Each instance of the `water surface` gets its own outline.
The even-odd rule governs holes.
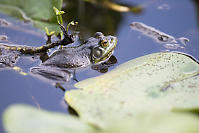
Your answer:
[[[94,6],[90,4],[74,0],[74,4],[68,9],[71,15],[65,15],[65,20],[74,20],[79,21],[79,25],[78,29],[80,32],[80,38],[83,39],[89,37],[97,31],[102,31],[105,35],[110,34],[114,35],[118,37],[118,44],[114,54],[119,62],[116,65],[110,68],[110,70],[115,68],[118,65],[135,58],[151,53],[169,50],[170,51],[177,51],[184,52],[191,55],[197,59],[199,59],[199,44],[198,46],[199,38],[199,29],[198,10],[195,2],[191,0],[133,0],[127,0],[123,1],[132,4],[143,5],[143,10],[141,14],[127,13],[121,13],[109,10],[105,8]],[[48,82],[45,82],[37,78],[30,75],[24,76],[13,70],[8,69],[4,70],[0,70],[0,115],[9,104],[20,103],[30,104],[39,108],[43,108],[52,111],[67,112],[67,107],[63,100],[64,92],[56,88]],[[14,24],[14,27],[0,27],[0,35],[7,35],[9,41],[15,44],[38,46],[45,43],[45,34],[39,30],[33,28],[31,24],[26,24],[4,14],[0,14],[0,18],[4,18]],[[148,37],[137,31],[132,30],[129,25],[133,22],[141,22],[147,25],[154,27],[159,30],[176,38],[185,37],[190,40],[184,48],[171,50],[166,48],[149,37]],[[37,60],[31,60],[31,58],[23,57],[18,62],[16,65],[22,68],[26,72],[28,72],[30,67],[38,65],[40,62]],[[79,72],[78,72],[76,76],[79,81],[91,77],[100,75],[102,74],[88,68]],[[71,81],[63,86],[68,90],[72,88],[75,81]],[[95,10],[96,15],[92,15],[91,10]],[[3,132],[2,123],[0,127],[0,132]],[[67,3],[65,8],[67,9]]]

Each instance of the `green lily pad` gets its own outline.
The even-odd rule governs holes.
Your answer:
[[[122,119],[107,126],[107,128],[103,130],[100,130],[82,122],[81,120],[75,117],[60,113],[46,111],[29,106],[25,105],[13,105],[8,108],[5,112],[3,116],[3,121],[4,127],[7,133],[65,133],[125,133],[166,133],[199,133],[199,117],[195,115],[188,113],[182,113],[162,112],[158,112],[152,113],[146,112],[137,114],[135,117],[128,119]]]
[[[56,16],[53,10],[53,8],[54,6],[58,8],[60,10],[62,5],[62,1],[64,0],[42,0],[38,1],[32,0],[1,0],[0,3],[0,12],[2,12],[20,19],[25,21],[29,21],[33,22],[34,26],[43,30],[47,26],[50,31],[54,30],[55,31],[59,31],[59,26],[57,25]]]
[[[70,106],[76,110],[80,117],[83,121],[97,125],[104,128],[109,124],[122,119],[126,119],[133,118],[137,113],[144,112],[164,111],[168,111],[184,109],[194,109],[199,110],[199,75],[199,64],[194,60],[188,56],[180,53],[165,52],[161,53],[156,53],[144,56],[130,61],[119,66],[114,70],[108,73],[98,77],[85,80],[76,84],[74,86],[81,89],[68,91],[65,94],[65,99]]]
[[[3,121],[4,127],[7,133],[95,133],[95,129],[90,126],[84,123],[77,118],[72,116],[67,116],[66,114],[51,112],[46,111],[34,108],[30,106],[20,105],[13,105],[6,110],[3,116]]]
[[[182,113],[162,112],[158,112],[152,113],[146,112],[137,114],[135,117],[128,119],[123,119],[119,121],[109,124],[106,129],[100,130],[82,122],[81,120],[75,117],[65,114],[46,111],[29,106],[25,105],[13,105],[8,108],[5,112],[3,116],[3,122],[5,130],[9,133],[125,133],[166,133],[199,133],[199,117],[195,115],[188,113]]]
[[[7,133],[65,133],[125,133],[145,133],[143,132],[152,133],[199,133],[199,117],[195,115],[188,113],[183,113],[161,112],[150,113],[148,112],[140,113],[134,117],[129,119],[122,119],[107,126],[107,128],[103,130],[100,130],[82,122],[81,120],[75,117],[60,113],[46,111],[29,106],[25,105],[13,105],[8,108],[5,112],[3,116],[3,121],[4,127]]]
[[[197,116],[186,113],[186,114],[181,113],[163,112],[148,113],[144,112],[146,113],[141,113],[137,115],[132,119],[118,121],[109,125],[109,126],[103,133],[149,133],[198,133],[199,131],[199,117]]]

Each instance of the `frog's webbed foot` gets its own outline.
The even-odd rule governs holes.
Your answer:
[[[105,73],[108,72],[108,68],[112,66],[117,63],[117,61],[116,57],[112,55],[107,61],[97,65],[93,65],[90,67],[94,70],[96,70],[101,73]]]
[[[43,79],[54,83],[64,83],[70,80],[73,76],[70,71],[59,69],[61,68],[46,66],[41,66],[39,67],[34,67],[30,69],[30,73]]]
[[[0,48],[0,68],[13,67],[15,64],[19,56],[19,53],[15,53],[17,52],[7,50]]]

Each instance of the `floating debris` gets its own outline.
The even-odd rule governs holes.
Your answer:
[[[184,45],[185,47],[186,45],[189,41],[189,39],[184,37],[181,37],[177,39]]]
[[[107,0],[85,0],[85,2],[89,2],[93,4],[101,5],[102,6],[110,9],[115,11],[122,12],[132,12],[136,14],[138,14],[142,12],[143,11],[143,7],[140,5],[133,5],[129,6],[131,5],[120,4]]]
[[[159,10],[169,10],[170,8],[171,7],[167,4],[163,4],[159,6],[156,8]]]
[[[130,24],[130,25],[132,29],[140,32],[149,37],[153,39],[158,43],[163,44],[164,47],[168,49],[172,49],[185,48],[179,44],[179,42],[183,44],[185,47],[188,41],[189,43],[189,39],[184,37],[177,38],[177,39],[174,37],[158,30],[153,27],[145,25],[144,23],[138,22],[134,22]]]
[[[11,23],[4,19],[0,18],[0,26],[9,26]]]
[[[19,53],[18,53],[14,51],[6,50],[5,48],[1,47],[0,48],[0,68],[13,67],[17,60],[19,56]]]
[[[157,42],[162,43],[177,43],[176,39],[174,37],[159,31],[160,30],[154,29],[156,28],[151,27],[139,22],[134,22],[130,24],[131,28],[134,30],[141,32],[145,35],[150,37],[156,40]]]
[[[178,44],[164,44],[163,46],[168,49],[170,49],[175,50],[180,48],[183,49],[185,47],[183,47]]]
[[[8,42],[6,41],[8,41],[8,37],[5,35],[0,35],[0,41]]]
[[[13,67],[16,62],[16,61],[18,57],[19,56],[15,53],[9,53],[6,55],[2,55],[1,53],[0,58],[0,68],[11,67]]]

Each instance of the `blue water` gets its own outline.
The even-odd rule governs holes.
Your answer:
[[[193,1],[189,0],[180,0],[182,1],[174,0],[135,0],[133,2],[144,6],[143,13],[138,15],[131,13],[117,13],[122,16],[122,17],[118,25],[115,30],[115,34],[118,38],[118,44],[114,54],[118,61],[117,65],[116,65],[110,69],[114,69],[118,65],[135,58],[148,54],[156,52],[165,51],[166,48],[156,42],[152,39],[136,31],[134,31],[130,28],[129,24],[136,21],[144,23],[177,38],[181,37],[185,37],[190,40],[187,44],[184,49],[177,49],[178,51],[185,52],[191,55],[197,59],[199,59],[199,36],[199,23],[197,17],[197,11]],[[67,112],[67,106],[63,100],[64,93],[60,90],[55,88],[52,84],[43,81],[35,77],[29,75],[25,76],[19,74],[13,70],[0,70],[0,114],[10,105],[16,103],[21,103],[30,104],[38,108],[42,108],[53,111]],[[45,43],[44,33],[34,28],[30,24],[24,26],[23,22],[18,21],[13,18],[0,14],[0,18],[3,18],[15,24],[15,28],[0,27],[0,35],[4,34],[8,36],[9,41],[17,44],[38,46]],[[40,63],[37,61],[32,61],[28,58],[21,58],[16,65],[22,67],[26,73],[29,69],[29,68]],[[101,74],[92,70],[89,67],[85,70],[77,73],[77,79],[82,80],[86,78],[96,76]],[[73,85],[74,81],[72,81],[65,85],[66,89],[71,89]],[[0,126],[0,132],[4,132],[1,124]],[[163,5],[167,5],[162,9],[157,9]],[[96,19],[95,16],[90,16],[90,19]],[[132,3],[132,0],[124,0],[130,3]],[[95,25],[95,23],[91,23],[91,25]],[[22,26],[23,31],[20,30]],[[87,12],[83,13],[86,14]],[[103,30],[100,31],[104,32]]]

